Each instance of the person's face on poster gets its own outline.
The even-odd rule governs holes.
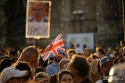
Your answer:
[[[43,3],[39,2],[36,2],[32,3],[31,10],[32,8],[32,14],[33,20],[37,21],[38,22],[42,20],[42,19],[46,14],[46,5]]]

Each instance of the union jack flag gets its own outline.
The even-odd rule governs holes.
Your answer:
[[[48,45],[42,53],[41,56],[42,57],[44,61],[51,57],[55,56],[63,52],[65,52],[65,50],[63,40],[61,32],[52,42]]]

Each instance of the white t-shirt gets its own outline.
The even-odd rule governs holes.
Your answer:
[[[78,48],[75,48],[75,52],[78,53],[82,53],[83,51],[80,47],[76,47]]]
[[[95,82],[97,83],[102,83],[102,80],[98,80],[98,81]]]

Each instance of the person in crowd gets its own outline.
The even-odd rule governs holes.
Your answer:
[[[0,78],[2,82],[3,83],[23,83],[24,82],[23,79],[24,76],[27,76],[28,72],[29,71],[23,70],[25,71],[21,71],[17,69],[12,67],[7,67],[9,68],[6,68],[3,70],[1,74],[1,78]]]
[[[100,70],[102,71],[103,75],[103,77],[95,83],[105,83],[103,82],[107,83],[106,82],[108,83],[108,78],[107,80],[103,80],[105,79],[104,76],[109,76],[110,69],[113,67],[113,59],[110,57],[107,56],[103,57],[100,61]]]
[[[99,57],[98,50],[98,49],[103,47],[99,46],[96,46],[95,51],[97,52],[93,53],[93,54],[97,56],[98,57]]]
[[[125,56],[123,56],[120,61],[121,63],[125,63]]]
[[[67,52],[68,59],[71,59],[74,53],[75,54],[76,53],[74,49],[68,49]]]
[[[48,65],[49,65],[54,61],[54,57],[52,57],[48,59]]]
[[[83,47],[83,51],[88,47],[84,44]]]
[[[122,55],[124,51],[125,41],[121,40],[120,43],[121,48],[120,49],[119,51]]]
[[[58,78],[57,74],[54,74],[50,76],[50,83],[58,83],[58,79],[57,76]]]
[[[78,53],[82,53],[83,52],[82,47],[81,49],[79,44],[78,43],[75,49],[75,52]]]
[[[71,43],[71,45],[69,49],[74,49],[74,44]]]
[[[118,57],[114,59],[114,63],[115,65],[121,63],[122,57]]]
[[[113,50],[115,49],[111,48],[108,48],[108,50],[106,54],[108,56],[112,58],[113,58]]]
[[[103,56],[104,58],[104,49],[102,47],[98,46],[96,49],[98,56],[96,55],[97,56],[96,59],[94,59],[91,63],[91,72],[90,77],[92,81],[93,83],[94,81],[94,83],[100,79],[101,79],[102,75],[103,75],[100,69],[100,60]],[[94,54],[95,56],[95,53]]]
[[[121,54],[118,49],[114,49],[113,52],[113,59],[115,59],[121,55]]]
[[[125,83],[125,63],[120,63],[122,64],[115,65],[111,68],[109,74],[110,78],[108,79],[108,83]]]
[[[9,54],[9,58],[12,60],[14,61],[12,62],[16,62],[18,58],[17,57],[16,51],[12,50],[10,50],[8,54]]]
[[[13,61],[8,58],[4,58],[6,59],[2,59],[0,63],[0,73],[6,68],[11,66],[13,63]]]
[[[100,64],[99,66],[100,59],[95,59],[91,62],[91,63],[90,67],[91,65],[90,77],[91,81],[94,83],[100,79],[101,79],[102,75],[103,75],[100,69]]]
[[[90,50],[86,48],[87,49],[84,49],[83,53],[83,57],[88,58],[91,54]]]
[[[24,82],[25,82],[33,78],[31,70],[31,66],[26,62],[22,61],[20,61],[18,62],[14,64],[13,63],[13,67],[19,69],[20,71],[25,70],[29,71],[28,72],[28,75],[23,77]]]
[[[62,60],[63,56],[62,54],[57,54],[59,55],[54,56],[54,60],[53,63],[52,63],[46,67],[46,71],[49,76],[51,76],[53,74],[58,74],[59,70],[60,72],[59,66],[59,62]]]
[[[73,55],[72,59],[71,59],[67,68],[67,69],[71,71],[75,77],[75,83],[92,83],[88,77],[90,70],[90,66],[86,59],[83,57],[79,55]]]
[[[97,59],[98,57],[96,55],[92,54],[89,56],[93,58],[93,59]]]
[[[63,59],[59,62],[59,65],[60,71],[66,69],[68,65],[68,63],[71,61],[69,59],[65,58]]]
[[[90,64],[94,61],[93,60],[97,59],[97,56],[93,54],[91,54],[87,59],[87,60]]]
[[[48,59],[44,61],[41,57],[39,57],[39,62],[38,66],[43,68],[44,70],[45,72],[46,70],[46,68],[48,64]],[[42,55],[38,55],[40,56]]]
[[[66,70],[63,70],[59,72],[58,77],[58,83],[75,83],[74,76],[70,71]]]
[[[23,61],[28,62],[31,66],[31,67],[35,68],[33,67],[37,67],[37,64],[38,52],[36,48],[32,46],[28,46],[30,47],[26,47],[21,54],[18,60],[19,61]]]
[[[99,57],[100,59],[105,56],[105,53],[103,48],[98,48],[98,51],[97,51],[99,55]]]
[[[91,63],[94,59],[94,58],[90,56],[90,57],[87,58],[87,60],[91,65]]]
[[[40,72],[36,74],[33,79],[34,80],[38,83],[49,83],[50,78],[47,73],[43,72]]]
[[[34,73],[36,74],[40,72],[45,72],[45,70],[41,67],[37,67],[36,69],[35,67],[35,72]]]
[[[8,58],[9,57],[7,51],[7,50],[2,49],[1,52],[1,59],[6,58]]]

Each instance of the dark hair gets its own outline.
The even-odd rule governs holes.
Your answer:
[[[14,67],[20,70],[27,70],[28,71],[28,75],[24,77],[23,76],[24,81],[28,81],[32,74],[31,71],[31,67],[28,63],[23,61],[20,61],[16,63],[15,62]]]
[[[50,77],[50,83],[57,83],[58,82],[57,75],[58,74],[52,74]]]
[[[78,55],[73,55],[72,59],[73,61],[71,66],[75,69],[79,71],[77,72],[79,76],[84,77],[85,77],[89,74],[90,68],[90,66],[87,60],[85,60],[87,59],[83,57]]]
[[[59,72],[58,77],[58,81],[60,82],[63,75],[66,74],[71,75],[71,76],[74,82],[74,76],[70,71],[66,70],[63,70]]]
[[[48,59],[44,61],[40,56],[39,58],[39,66],[44,67],[46,67],[48,64]]]
[[[123,56],[120,61],[122,63],[124,63],[125,61],[125,56]]]
[[[78,47],[81,45],[77,44],[77,48]]]
[[[35,69],[35,74],[40,72],[44,72],[44,69],[42,67],[38,67],[36,68]]]
[[[91,57],[94,59],[98,58],[97,57],[96,55],[92,54],[91,53]]]
[[[11,56],[16,56],[17,55],[15,51],[14,50],[10,50],[12,51],[9,51],[9,54],[13,55]]]
[[[104,49],[102,48],[100,48],[97,50],[103,54],[105,54]]]
[[[11,66],[13,62],[13,61],[8,58],[4,58],[6,59],[2,59],[0,65],[0,72],[4,71],[2,70],[5,69],[7,67]]]
[[[115,63],[113,64],[118,64],[118,60],[120,60],[121,63],[122,57],[118,57],[116,58],[115,58],[113,62]]]
[[[82,53],[76,53],[76,55],[81,55],[82,57]]]

